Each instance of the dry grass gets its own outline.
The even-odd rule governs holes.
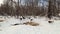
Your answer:
[[[3,22],[5,20],[0,20],[0,22]]]
[[[39,26],[39,24],[34,22],[27,22],[23,24],[28,25],[35,26]]]

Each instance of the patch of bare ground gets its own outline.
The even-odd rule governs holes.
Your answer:
[[[6,20],[2,17],[0,17],[0,22],[2,22]]]
[[[27,22],[22,24],[33,26],[39,26],[39,23],[31,22]]]
[[[0,22],[1,22],[5,21],[1,19]]]

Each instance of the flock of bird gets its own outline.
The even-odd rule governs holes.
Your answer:
[[[26,24],[34,25],[38,24],[39,25],[38,23],[34,24],[36,23],[32,22],[34,19],[30,17],[27,18],[30,20],[30,22],[23,23],[23,24],[27,25]],[[26,17],[22,16],[23,17],[17,18],[21,20],[26,19]],[[19,24],[20,23],[16,23],[12,25],[15,25],[13,26],[19,25],[22,23]],[[52,23],[54,22],[49,20],[48,23]],[[0,20],[1,23],[3,20]],[[36,18],[38,17],[33,17]]]
[[[32,22],[34,19],[30,17],[27,18],[30,19],[30,22],[22,23],[25,24],[30,24],[35,22]],[[22,18],[18,18],[21,20],[26,19],[23,15]],[[48,23],[52,23],[54,22],[49,20]],[[12,25],[20,25],[21,23],[20,24],[17,23],[15,24]],[[35,17],[33,18],[38,18],[36,17]],[[39,25],[40,24],[36,23],[37,24]]]

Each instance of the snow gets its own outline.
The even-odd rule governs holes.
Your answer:
[[[49,24],[48,21],[49,20],[45,17],[40,17],[34,18],[32,16],[32,19],[34,19],[33,22],[39,23],[39,26],[34,26],[26,25],[22,25],[12,26],[12,24],[18,23],[22,23],[30,21],[28,18],[21,20],[15,18],[15,17],[12,17],[8,18],[3,22],[0,23],[1,27],[0,25],[0,31],[1,29],[0,34],[60,34],[60,20],[54,20],[54,22]]]

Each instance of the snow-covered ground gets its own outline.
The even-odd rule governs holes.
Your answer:
[[[13,26],[12,24],[18,23],[22,23],[30,21],[28,18],[22,20],[14,18],[15,17],[11,17],[7,18],[4,22],[0,22],[0,34],[60,34],[60,20],[54,20],[54,22],[52,23],[48,23],[48,19],[45,17],[41,17],[33,18],[32,16],[33,22],[39,23],[39,26],[35,26],[25,25],[19,25]]]

